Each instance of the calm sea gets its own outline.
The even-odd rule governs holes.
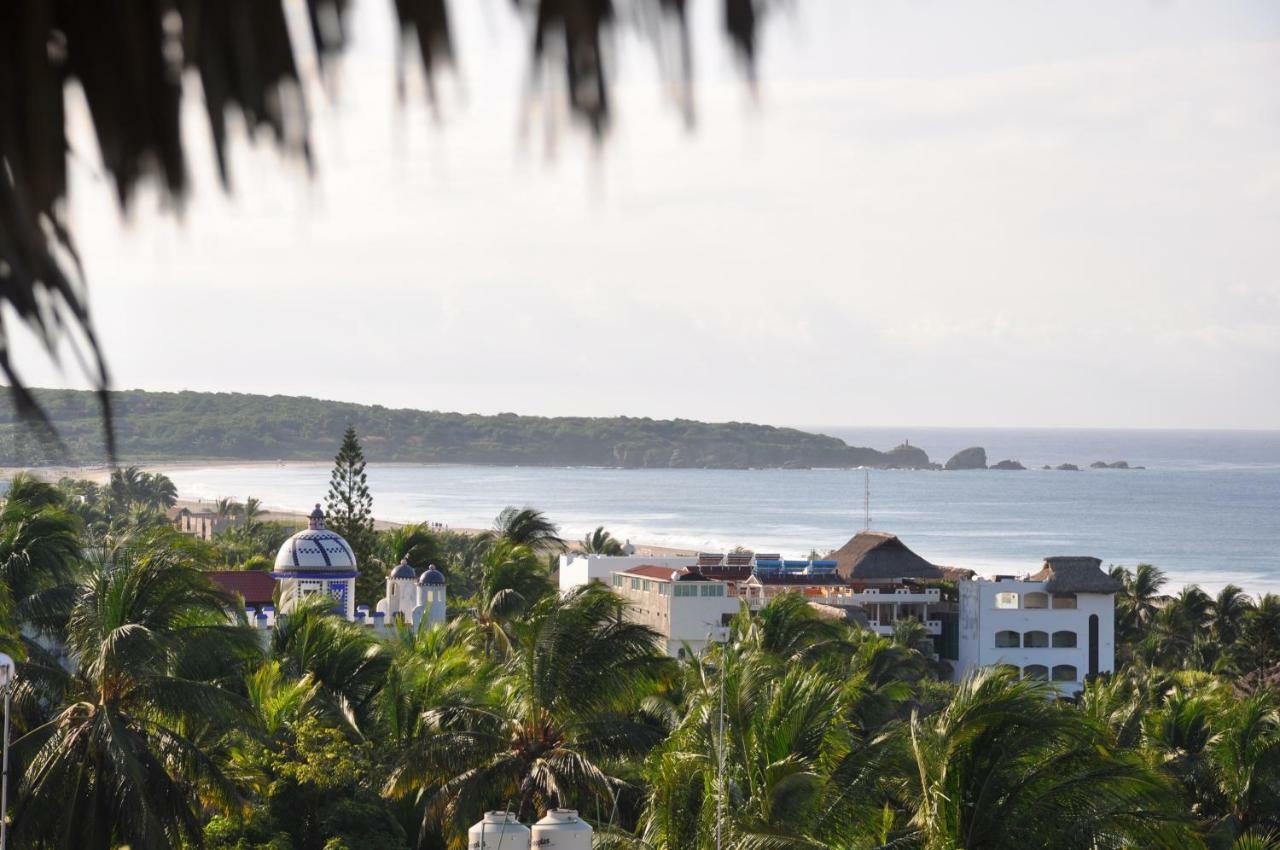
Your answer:
[[[936,563],[971,567],[982,572],[1032,570],[1046,554],[1092,554],[1109,564],[1155,563],[1177,583],[1197,582],[1212,592],[1231,581],[1254,593],[1280,591],[1280,432],[1101,431],[1097,430],[825,429],[853,444],[887,448],[907,438],[940,462],[964,446],[984,445],[991,462],[1012,457],[1031,467],[1068,462],[1084,467],[1096,460],[1124,460],[1145,470],[965,472],[870,471],[871,527],[898,534],[913,548]],[[371,465],[368,472],[377,516],[396,521],[437,521],[460,527],[484,527],[505,504],[532,505],[544,510],[572,538],[603,524],[619,537],[652,544],[718,551],[738,545],[796,556],[840,545],[864,524],[864,472],[857,470],[626,470],[567,468]],[[167,469],[185,498],[257,497],[269,506],[302,511],[324,497],[329,470],[321,463]]]

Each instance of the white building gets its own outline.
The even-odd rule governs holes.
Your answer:
[[[609,583],[614,572],[640,566],[655,566],[668,567],[674,570],[697,564],[697,556],[644,556],[630,555],[612,556],[589,554],[561,554],[559,560],[559,589],[563,593],[592,581]]]
[[[1002,577],[960,582],[959,659],[954,669],[957,679],[971,668],[1003,663],[1017,667],[1023,676],[1050,680],[1066,695],[1082,688],[1085,678],[1114,669],[1114,595],[1122,586],[1102,570],[1100,559],[1089,557],[1050,557],[1038,573],[1024,578]]]
[[[612,573],[610,581],[613,590],[631,603],[629,619],[651,627],[666,637],[667,652],[674,657],[682,657],[687,650],[699,655],[710,642],[723,641],[727,636],[726,622],[740,609],[738,598],[727,595],[726,582],[708,579],[696,570],[648,564],[623,568]]]
[[[406,560],[393,568],[386,580],[386,592],[372,613],[365,605],[355,606],[355,584],[359,571],[355,555],[347,541],[325,526],[324,514],[318,503],[310,515],[308,528],[293,535],[279,548],[272,577],[278,585],[279,614],[284,617],[299,601],[315,594],[325,594],[333,598],[335,611],[353,622],[381,629],[389,629],[400,623],[416,627],[424,622],[430,626],[446,620],[446,599],[445,576],[433,566],[418,576]],[[250,623],[267,630],[276,626],[277,611],[273,603],[245,609]],[[231,590],[243,593],[242,587],[218,574],[214,580]]]

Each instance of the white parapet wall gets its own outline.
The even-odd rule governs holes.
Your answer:
[[[615,556],[572,554],[561,554],[559,565],[559,589],[563,593],[594,580],[608,584],[613,573],[648,565],[670,567],[674,570],[695,565],[697,561],[697,556],[651,556],[637,555]]]

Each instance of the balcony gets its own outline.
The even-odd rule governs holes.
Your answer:
[[[869,629],[878,635],[887,636],[892,636],[894,629],[894,623],[882,623],[877,620],[869,620],[868,625]],[[931,636],[937,636],[942,634],[942,625],[941,621],[933,620],[926,620],[924,623],[926,633]]]

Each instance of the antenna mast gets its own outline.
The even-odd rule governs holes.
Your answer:
[[[864,469],[864,522],[863,531],[869,531],[871,523],[871,497],[870,474],[869,469]]]

